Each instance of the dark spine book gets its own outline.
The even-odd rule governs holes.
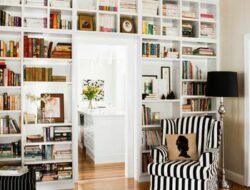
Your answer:
[[[10,132],[10,127],[9,120],[9,116],[8,115],[5,117],[6,121],[6,126],[8,130],[8,135]]]
[[[3,69],[1,67],[0,72],[0,86],[1,86],[5,85],[3,83]]]
[[[3,93],[3,109],[6,110],[8,109],[8,94],[7,93]]]
[[[50,134],[50,127],[48,127],[44,130],[46,130],[46,141],[51,141]]]
[[[26,36],[24,36],[24,57],[30,57],[28,56],[29,54],[28,51],[29,53],[28,42],[28,37]]]
[[[51,58],[52,50],[53,42],[49,42],[48,52],[47,56],[48,54],[48,58]]]
[[[12,121],[14,125],[14,126],[19,134],[21,131],[16,120],[14,119],[12,119]]]
[[[7,96],[7,110],[10,110],[10,106],[11,102],[10,100],[10,96]]]

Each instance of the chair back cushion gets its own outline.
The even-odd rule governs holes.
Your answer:
[[[162,142],[163,145],[166,145],[165,135],[168,134],[183,134],[196,133],[197,137],[196,136],[196,140],[198,151],[198,155],[201,155],[206,149],[207,148],[218,148],[220,144],[220,131],[221,131],[219,123],[212,118],[207,116],[190,116],[186,117],[183,117],[175,119],[166,119],[161,121],[163,133]]]

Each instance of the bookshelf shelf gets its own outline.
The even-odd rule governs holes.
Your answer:
[[[23,159],[20,157],[12,157],[6,158],[8,157],[4,158],[0,158],[0,162],[13,162],[20,161]]]
[[[25,145],[25,146],[29,146],[42,145],[67,145],[67,144],[71,145],[73,143],[70,141],[64,141],[60,142],[33,142],[35,143],[32,142],[28,143],[30,142],[26,142]]]
[[[190,114],[188,115],[194,114],[192,115],[199,114],[217,114],[218,111],[195,111],[187,112],[183,111],[182,114]]]
[[[183,55],[182,58],[185,59],[215,59],[218,57],[214,56],[206,56],[192,55]]]
[[[44,164],[52,164],[61,163],[65,163],[72,162],[72,159],[68,159],[62,160],[64,159],[58,160],[45,160],[31,161],[26,161],[24,157],[24,163],[25,165],[29,165]]]
[[[6,3],[2,3],[1,2],[0,7],[17,7],[21,8],[23,6],[20,4],[12,4]]]
[[[58,126],[70,126],[73,124],[71,123],[40,123],[36,124],[24,124],[23,126],[28,128],[39,127],[43,127]]]
[[[72,8],[56,7],[49,7],[49,10],[54,11],[72,11]]]
[[[21,137],[21,134],[0,134],[0,138],[12,138]]]
[[[142,103],[179,103],[180,101],[180,99],[176,99],[172,100],[142,100]]]
[[[37,62],[35,63],[40,62],[38,63],[45,62],[56,62],[57,65],[58,63],[59,62],[72,62],[72,59],[63,59],[57,58],[59,59],[53,58],[24,58],[23,61],[26,62]]]
[[[182,82],[206,82],[208,80],[196,79],[182,79]]]
[[[177,62],[181,60],[178,58],[159,58],[147,57],[143,57],[142,60],[145,61],[162,61],[169,62],[176,61]]]
[[[26,8],[30,8],[31,10],[31,8],[36,9],[44,9],[44,10],[48,9],[48,6],[43,6],[29,5],[25,5],[22,7]]]
[[[44,85],[55,85],[53,86],[62,85],[72,85],[72,82],[55,82],[51,81],[53,82],[23,82],[23,85],[31,86],[34,85],[40,86],[41,84],[41,86]]]
[[[21,113],[21,110],[0,110],[0,114],[16,114]]]
[[[0,89],[3,90],[19,90],[22,88],[19,86],[0,86]]]
[[[0,57],[0,60],[13,61],[21,61],[21,58],[17,57]]]
[[[185,99],[202,99],[207,98],[209,97],[197,95],[183,95],[182,98]]]

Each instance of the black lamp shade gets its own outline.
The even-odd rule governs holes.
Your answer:
[[[237,72],[219,71],[211,71],[213,72],[208,72],[207,81],[206,92],[206,96],[219,97],[238,97],[238,89]]]

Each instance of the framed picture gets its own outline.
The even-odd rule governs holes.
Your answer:
[[[166,66],[162,67],[161,68],[161,77],[162,79],[166,79],[166,88],[170,93],[171,89],[171,76],[170,67],[164,67]]]
[[[143,87],[142,87],[144,95],[145,94],[152,94],[153,92],[153,80],[156,79],[157,79],[157,75],[142,75],[142,83]]]
[[[193,53],[192,47],[182,47],[182,54],[185,55],[192,55]]]
[[[49,95],[51,98],[52,99],[45,104],[42,100],[41,103],[41,109],[43,109],[45,114],[45,118],[52,119],[57,123],[63,123],[64,121],[64,94],[41,94],[41,98],[47,95]]]
[[[78,25],[79,30],[92,31],[94,30],[93,16],[85,15],[79,15],[79,27]]]
[[[135,25],[134,20],[133,18],[121,18],[120,21],[120,31],[123,33],[136,33]]]

